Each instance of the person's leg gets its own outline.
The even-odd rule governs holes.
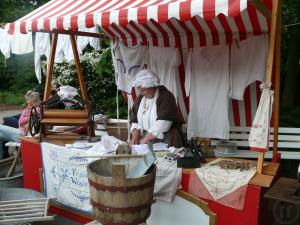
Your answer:
[[[3,125],[0,125],[0,159],[3,159],[4,150],[3,143],[5,141],[12,141],[19,142],[20,140],[20,130],[16,128],[11,127]]]
[[[17,115],[5,117],[3,119],[3,125],[9,126],[11,127],[18,128],[19,126],[18,122],[21,114],[17,114]]]

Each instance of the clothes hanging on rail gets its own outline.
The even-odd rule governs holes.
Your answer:
[[[12,36],[9,34],[8,33],[6,28],[4,29],[0,28],[0,50],[6,59],[9,58],[10,58],[11,48],[11,40]]]
[[[70,37],[69,35],[59,34],[58,37],[56,50],[55,57],[55,63],[59,63],[63,62],[64,58],[68,62],[72,61],[74,58],[73,52],[71,44]]]
[[[48,33],[36,32],[35,37],[35,54],[34,58],[35,64],[35,73],[40,84],[42,79],[41,74],[41,62],[40,58],[43,54],[44,55],[48,58],[47,59],[49,58],[50,50],[50,34]]]
[[[230,73],[230,98],[238,100],[243,100],[244,92],[247,86],[257,80],[260,81],[264,81],[265,79],[267,59],[268,49],[268,39],[267,35],[262,35],[258,36],[254,36],[243,41],[239,42],[234,42],[231,47]]]
[[[176,101],[180,90],[180,81],[178,71],[178,66],[180,65],[181,61],[179,50],[177,48],[173,48],[159,47],[149,46],[149,59],[148,68],[154,71],[159,76],[161,85],[164,85],[168,90],[172,92],[175,97]]]
[[[111,49],[113,62],[115,70],[116,84],[119,90],[125,91],[125,92],[130,94],[132,90],[132,83],[134,80],[136,75],[143,67],[145,63],[147,48],[146,46],[141,46],[139,45],[131,47],[127,47],[118,41],[114,42],[116,43],[111,43]]]
[[[77,46],[79,54],[82,54],[83,49],[87,47],[88,43],[94,50],[98,51],[101,50],[101,46],[100,39],[95,37],[77,36]],[[97,27],[96,26],[92,28],[83,28],[78,31],[93,33],[98,33]]]
[[[195,137],[227,139],[229,139],[228,101],[229,97],[229,47],[221,45],[222,46],[209,46],[190,50],[186,66],[186,74],[185,87],[187,96],[189,96],[190,108],[190,112],[188,118],[188,125],[187,132],[188,138]]]

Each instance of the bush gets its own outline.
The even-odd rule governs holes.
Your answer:
[[[112,61],[110,48],[106,48],[99,52],[95,51],[86,52],[80,56],[80,60],[83,73],[84,77],[84,80],[88,95],[89,99],[93,103],[96,113],[103,112],[115,115],[116,105],[115,100],[116,92],[116,88],[114,75],[114,71]],[[53,82],[60,84],[61,86],[65,85],[69,85],[75,87],[79,89],[79,85],[77,77],[76,66],[74,61],[69,62],[63,61],[62,63],[58,63],[54,65],[53,77]],[[121,101],[121,107],[126,107],[126,111],[122,110],[122,117],[127,117],[127,107],[125,101]],[[43,61],[43,66],[45,72],[46,69],[46,63],[47,62]]]
[[[0,102],[1,104],[16,105],[21,105],[25,103],[24,96],[23,94],[16,94],[8,92],[1,92],[0,95]]]

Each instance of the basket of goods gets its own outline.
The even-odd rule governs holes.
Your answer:
[[[108,135],[113,136],[121,140],[126,142],[128,138],[128,124],[127,120],[110,119],[106,118],[105,120],[104,118],[104,127],[105,127],[108,134]]]

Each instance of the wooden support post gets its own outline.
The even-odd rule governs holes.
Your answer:
[[[276,158],[277,153],[278,143],[278,132],[279,122],[279,118],[280,90],[280,73],[281,53],[281,36],[282,28],[280,20],[281,22],[281,4],[280,0],[277,1],[279,1],[278,12],[278,17],[276,34],[275,53],[275,87],[274,108],[274,129],[273,150],[273,160],[275,156]]]
[[[44,101],[49,99],[50,94],[51,90],[51,84],[53,73],[54,64],[56,48],[57,44],[58,34],[56,33],[52,35],[52,41],[50,54],[49,61],[47,68],[47,74],[45,86],[44,95]]]
[[[272,15],[271,26],[270,34],[269,47],[268,57],[267,64],[266,78],[266,82],[269,83],[272,81],[272,76],[274,63],[275,49],[275,45],[277,29],[278,25],[276,24],[280,24],[281,27],[281,24],[279,20],[278,22],[278,13],[280,6],[280,0],[274,0],[273,3]],[[258,174],[262,174],[263,165],[264,159],[264,152],[259,152],[258,160],[257,165],[257,172]]]
[[[88,99],[86,89],[85,87],[83,75],[80,63],[80,61],[77,46],[75,36],[72,34],[70,34],[70,38],[73,52],[74,56],[74,59],[76,67],[79,84],[80,86],[81,96],[84,101],[88,101]]]
[[[263,2],[264,1],[258,0],[253,0],[249,1],[254,5],[254,7],[268,19],[271,19],[272,14],[271,12]]]

